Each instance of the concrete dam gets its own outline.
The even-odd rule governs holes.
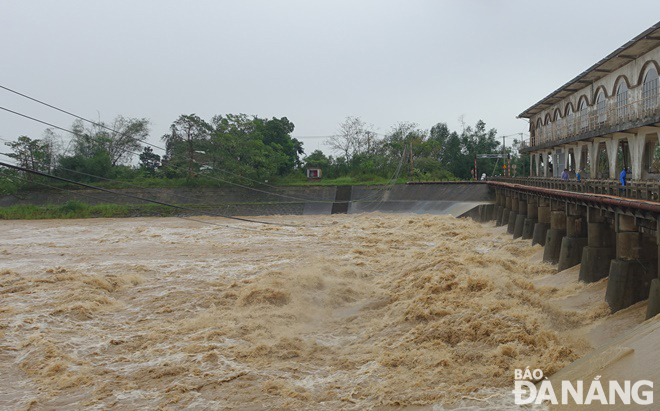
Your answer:
[[[377,211],[389,213],[446,214],[459,216],[482,204],[493,203],[495,193],[484,183],[448,182],[432,184],[412,184],[388,186],[347,186],[269,187],[256,189],[237,187],[207,188],[145,188],[112,190],[118,195],[91,190],[53,191],[39,191],[23,193],[19,196],[0,196],[0,207],[20,204],[43,205],[52,204],[57,205],[72,200],[93,204],[106,203],[131,204],[146,204],[135,197],[173,204],[192,206],[199,209],[199,214],[242,216],[275,215],[323,215],[347,213],[352,214]]]

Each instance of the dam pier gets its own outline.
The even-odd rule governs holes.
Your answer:
[[[629,198],[597,193],[603,182],[581,182],[578,190],[570,191],[569,184],[558,179],[523,179],[501,178],[487,183],[493,194],[495,204],[479,205],[477,211],[469,214],[481,222],[494,221],[497,226],[506,226],[513,239],[520,238],[531,240],[532,245],[538,244],[544,247],[543,261],[557,265],[558,272],[580,264],[579,281],[590,283],[608,277],[607,291],[604,297],[613,313],[641,301],[648,299],[647,319],[660,313],[660,274],[658,264],[660,253],[660,203],[642,198]],[[639,197],[656,198],[660,190],[660,185],[647,183],[644,190],[628,190]]]

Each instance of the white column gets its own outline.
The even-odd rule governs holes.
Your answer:
[[[589,143],[589,155],[590,167],[589,171],[590,175],[590,178],[597,178],[598,155],[599,149],[599,143],[596,141]]]
[[[539,153],[536,153],[535,162],[536,172],[536,176],[539,177],[540,175],[540,165],[542,153],[541,152],[537,152]]]
[[[605,140],[609,166],[609,179],[616,180],[618,176],[616,168],[616,158],[619,142],[623,138],[619,136],[618,138],[616,134],[612,138]]]
[[[640,132],[633,136],[628,136],[628,142],[631,155],[632,169],[632,179],[637,180],[641,180],[642,168],[642,161],[643,155],[646,139],[646,132]]]
[[[590,178],[597,178],[597,170],[598,162],[599,146],[603,139],[596,139],[589,145],[590,167]]]
[[[578,143],[576,147],[574,149],[575,163],[576,161],[575,168],[575,172],[578,173],[580,172],[581,168],[582,151],[583,143]]]

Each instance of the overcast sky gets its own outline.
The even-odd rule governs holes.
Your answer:
[[[445,121],[451,129],[460,130],[460,116],[470,126],[480,119],[503,135],[529,131],[526,123],[515,116],[659,20],[660,1],[616,0],[534,2],[519,0],[408,1],[362,0],[243,0],[229,1],[101,0],[60,1],[0,0],[0,37],[2,41],[0,84],[86,117],[110,121],[117,115],[151,119],[151,141],[156,143],[180,114],[195,113],[208,120],[215,114],[244,113],[267,117],[288,117],[296,126],[293,136],[326,136],[334,133],[346,116],[358,116],[384,134],[399,121],[415,122],[426,129]],[[73,119],[0,89],[0,105],[67,128]],[[0,137],[13,140],[22,133],[38,139],[46,127],[0,110]],[[321,138],[302,138],[307,154],[318,148],[328,151]]]

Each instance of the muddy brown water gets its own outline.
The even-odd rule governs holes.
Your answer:
[[[511,409],[513,369],[533,366],[551,374],[581,356],[592,347],[576,330],[598,321],[608,313],[599,300],[569,312],[551,301],[580,287],[535,286],[532,281],[555,271],[533,258],[539,250],[485,225],[448,216],[373,214],[356,215],[267,217],[267,221],[293,223],[301,227],[256,226],[216,219],[210,221],[255,230],[245,231],[171,218],[3,221],[0,252],[0,409],[53,409],[332,410],[381,410]]]

